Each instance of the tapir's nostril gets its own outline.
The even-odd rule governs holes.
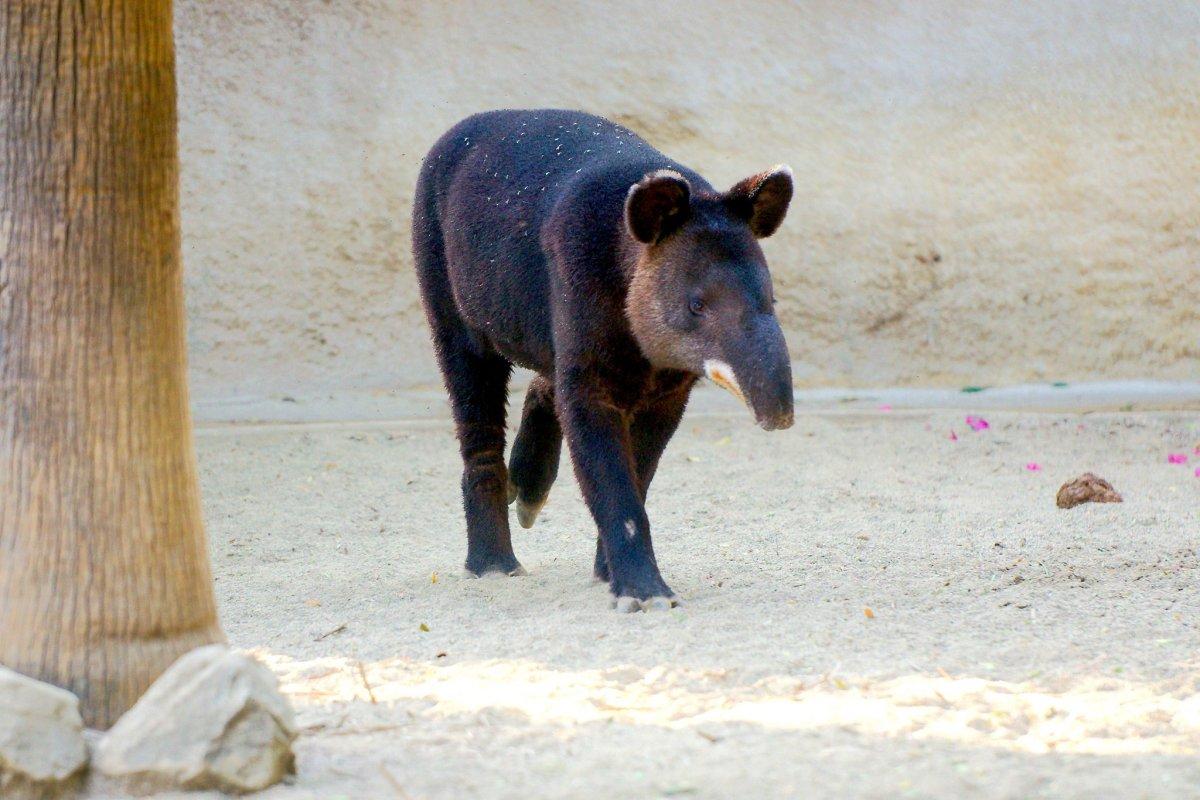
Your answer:
[[[784,430],[790,428],[794,423],[794,413],[789,411],[778,415],[761,419],[758,422],[759,426],[766,431]]]

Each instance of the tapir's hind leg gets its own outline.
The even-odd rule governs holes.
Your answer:
[[[506,503],[507,471],[504,461],[507,387],[512,365],[473,336],[458,314],[448,282],[439,227],[419,209],[414,215],[414,250],[424,303],[455,421],[464,466],[461,484],[468,536],[467,571],[477,576],[494,571],[516,576],[525,572],[513,553]]]
[[[454,414],[463,462],[462,489],[468,537],[467,571],[478,576],[492,571],[512,575],[526,574],[513,553],[506,503],[508,477],[504,461],[505,439],[505,405],[511,364],[497,355],[478,355],[465,350],[444,354],[447,387]]]
[[[509,503],[515,502],[519,523],[525,528],[530,528],[544,504],[558,472],[562,440],[562,433],[554,407],[554,387],[552,381],[539,375],[531,381],[525,400],[520,427],[514,442],[509,461]]]

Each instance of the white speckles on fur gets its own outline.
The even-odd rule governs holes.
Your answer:
[[[637,536],[637,528],[633,519],[629,519],[625,521],[625,528],[627,537],[632,540]]]

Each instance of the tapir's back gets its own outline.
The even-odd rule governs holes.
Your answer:
[[[598,205],[584,234],[598,241],[614,241],[625,189],[647,172],[666,166],[680,167],[623,126],[575,110],[492,111],[469,117],[450,129],[433,147],[423,165],[416,202],[437,222],[445,254],[444,281],[464,322],[513,362],[547,373],[552,368],[553,352],[550,316],[550,286],[542,233],[548,221],[566,206],[581,203]]]

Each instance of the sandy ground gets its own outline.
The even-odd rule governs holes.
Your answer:
[[[1197,475],[1200,415],[1194,411],[1073,413],[991,410],[989,431],[971,432],[961,410],[848,410],[835,405],[803,412],[790,432],[763,433],[742,413],[690,413],[668,450],[651,493],[649,511],[663,574],[686,604],[673,611],[622,616],[610,610],[605,588],[589,582],[595,532],[566,466],[536,528],[514,534],[528,578],[466,579],[456,448],[446,420],[200,427],[197,438],[208,529],[224,624],[232,643],[255,653],[278,673],[299,714],[299,776],[262,798],[965,798],[1200,798],[1200,479]],[[1059,511],[1053,501],[1059,484],[1087,469],[1110,479],[1127,502]],[[1188,452],[1188,465],[1167,464],[1170,452]]]

